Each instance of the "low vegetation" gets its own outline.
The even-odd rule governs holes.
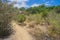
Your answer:
[[[18,15],[17,16],[17,21],[22,23],[22,21],[23,23],[26,19],[25,15],[20,14]]]
[[[26,9],[24,7],[18,9],[18,8],[15,8],[15,7],[14,8],[12,4],[8,4],[6,0],[6,3],[5,2],[2,2],[2,0],[0,0],[0,5],[1,7],[0,7],[1,9],[0,9],[0,38],[4,38],[7,37],[12,34],[13,31],[12,30],[10,23],[12,20],[15,20],[20,23],[28,22],[28,23],[34,21],[34,24],[30,25],[29,27],[34,26],[34,27],[32,27],[34,31],[33,32],[32,35],[36,38],[36,40],[57,40],[57,39],[60,40],[59,38],[60,38],[60,18],[59,18],[60,17],[60,6],[49,6],[49,7],[47,7],[45,5],[41,5],[37,7],[31,7]],[[48,31],[45,33],[41,31],[40,27],[42,27],[42,26],[47,27],[48,29],[47,29]],[[20,12],[20,11],[22,11]],[[35,26],[35,25],[37,25]],[[43,25],[41,26],[41,25]],[[23,24],[22,24],[23,25]],[[40,25],[40,26],[39,26]],[[43,30],[44,30],[44,29]]]

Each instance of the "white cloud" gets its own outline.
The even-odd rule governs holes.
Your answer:
[[[48,1],[44,3],[46,6],[50,6],[51,5],[49,1]]]
[[[32,7],[41,5],[39,4],[34,4],[32,5],[30,6]]]
[[[28,7],[28,5],[24,4],[15,4],[14,7],[18,7],[19,8],[24,7]]]
[[[29,0],[9,0],[11,1],[20,2],[27,1]]]
[[[19,4],[15,4],[14,7],[16,7],[20,8],[20,5]]]
[[[47,2],[43,3],[47,6],[51,6],[49,5],[53,4],[54,0],[47,0],[49,1],[44,0]]]
[[[45,3],[46,6],[49,6],[51,4]]]
[[[29,6],[25,3],[29,0],[9,0],[12,2],[16,2],[16,4],[14,4],[14,7],[18,7],[19,8],[23,7],[27,7]]]

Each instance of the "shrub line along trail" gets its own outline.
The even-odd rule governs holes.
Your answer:
[[[32,36],[28,33],[28,31],[18,25],[17,22],[13,21],[10,23],[12,24],[12,28],[13,28],[15,32],[14,31],[14,35],[10,36],[11,37],[4,40],[32,40]]]

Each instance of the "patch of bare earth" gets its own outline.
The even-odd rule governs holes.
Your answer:
[[[41,31],[39,32],[43,32],[46,33],[48,31],[49,25],[48,25],[44,23],[41,25],[42,24],[37,24],[33,21],[29,22],[25,22],[27,25],[23,28],[25,28],[30,32],[36,31],[37,29]]]

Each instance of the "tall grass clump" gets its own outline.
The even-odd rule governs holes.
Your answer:
[[[59,20],[60,15],[60,14],[59,14],[55,12],[51,12],[49,15],[49,22],[51,25],[51,27],[49,29],[50,34],[53,35],[60,35],[60,18]]]
[[[26,21],[33,21],[38,24],[41,22],[42,18],[41,14],[37,13],[38,14],[31,14],[28,16],[27,17],[28,20]]]

